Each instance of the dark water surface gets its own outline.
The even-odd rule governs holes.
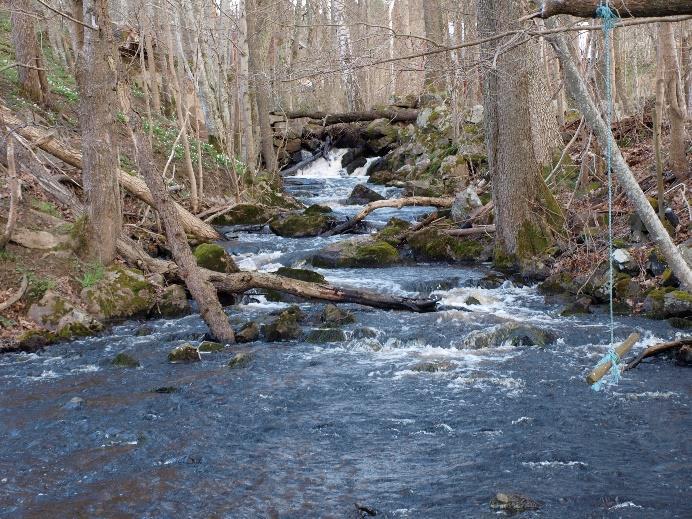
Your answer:
[[[37,354],[13,354],[0,357],[0,517],[179,517],[280,518],[354,517],[354,501],[378,509],[380,517],[421,518],[497,517],[487,503],[497,491],[523,493],[543,503],[543,509],[520,516],[549,518],[692,517],[690,431],[691,372],[663,359],[646,362],[616,386],[595,394],[582,379],[605,351],[605,315],[559,318],[559,307],[545,305],[535,288],[506,285],[494,290],[467,288],[485,272],[460,267],[422,265],[387,269],[322,271],[334,283],[401,293],[435,293],[446,310],[421,316],[351,306],[358,323],[346,327],[349,341],[317,346],[300,342],[250,345],[255,359],[247,369],[229,370],[226,366],[234,351],[208,354],[197,364],[170,365],[165,356],[179,342],[198,338],[207,330],[197,316],[146,323],[148,335],[143,335],[141,322],[118,325],[105,336],[55,346]],[[246,264],[269,271],[279,265],[300,263],[300,250],[324,244],[317,240],[279,240],[269,234],[240,235],[231,242],[242,245]],[[469,338],[511,318],[552,330],[560,339],[547,347],[468,348]],[[626,317],[618,321],[618,339],[637,329],[645,337],[636,350],[675,335],[666,323]],[[295,179],[306,199],[314,195],[338,199],[359,179]],[[286,304],[268,303],[261,296],[227,310],[236,326],[252,318],[262,322]],[[139,369],[113,369],[109,360],[123,350],[142,362]],[[423,372],[411,369],[431,360],[445,365],[449,371]],[[364,326],[376,330],[376,337],[362,338]],[[302,305],[308,313],[318,313],[322,305]],[[483,304],[464,305],[470,294]],[[373,226],[383,216],[374,213]]]

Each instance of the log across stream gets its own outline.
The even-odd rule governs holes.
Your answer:
[[[353,313],[356,321],[342,327],[343,340],[316,344],[307,340],[310,331],[321,328],[322,303],[298,303],[305,314],[302,339],[278,343],[256,342],[242,346],[252,359],[244,368],[227,367],[238,349],[202,354],[201,363],[169,364],[167,354],[175,345],[200,341],[207,329],[196,314],[176,319],[120,323],[104,335],[55,346],[38,353],[0,355],[0,517],[116,516],[157,517],[203,516],[244,517],[353,517],[355,502],[385,517],[482,517],[494,514],[487,503],[498,492],[524,494],[541,503],[540,517],[683,517],[688,511],[690,453],[684,441],[692,424],[688,404],[692,381],[687,370],[657,357],[624,374],[621,384],[603,393],[592,392],[582,380],[607,350],[607,315],[559,317],[560,305],[547,304],[535,288],[503,284],[490,289],[477,286],[489,270],[433,263],[378,269],[319,269],[331,285],[414,298],[433,296],[440,301],[437,313],[416,313],[375,309],[349,303],[340,307]],[[262,276],[282,266],[303,266],[314,250],[349,236],[291,239],[224,228],[225,243],[241,267]],[[343,204],[354,185],[368,178],[342,176],[330,170],[329,175],[287,177],[287,189],[307,203],[327,203],[343,216],[355,216],[363,207]],[[268,323],[291,304],[252,291],[227,311],[235,329],[250,321]],[[621,341],[633,330],[641,334],[632,356],[651,345],[675,339],[675,332],[666,322],[630,317],[617,320],[616,338]],[[414,220],[434,211],[432,207],[379,208],[364,219],[369,227],[381,226],[392,216]],[[140,368],[114,368],[112,358],[122,351],[137,359]],[[389,198],[401,195],[397,189],[370,186]],[[544,345],[527,346],[527,336],[544,337]],[[523,326],[516,346],[506,334]]]

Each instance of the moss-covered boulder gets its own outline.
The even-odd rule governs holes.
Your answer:
[[[111,266],[106,270],[102,279],[97,283],[82,290],[81,295],[82,300],[86,303],[89,313],[103,319],[115,319],[146,315],[152,308],[156,302],[159,288],[152,280],[144,276],[142,272],[134,269],[130,269],[120,266]]]
[[[286,267],[282,267],[277,270],[276,274],[285,277],[292,279],[309,282],[318,283],[325,283],[326,281],[323,275],[311,270],[305,269],[299,269]]]
[[[397,250],[391,245],[384,241],[375,241],[367,239],[355,239],[338,242],[325,247],[313,256],[311,261],[314,266],[324,268],[351,268],[374,267],[385,267],[400,263],[401,259]]]
[[[241,329],[236,332],[236,342],[241,343],[246,343],[253,342],[259,339],[260,331],[259,326],[253,321],[251,321],[242,326]]]
[[[444,229],[433,227],[428,227],[409,235],[408,241],[414,256],[417,260],[426,261],[459,262],[482,261],[487,259],[486,246],[480,239],[470,238],[454,237],[444,233]]]
[[[182,285],[174,284],[166,287],[159,297],[154,309],[156,314],[165,317],[177,317],[189,314],[191,310],[190,302],[189,302],[185,288]]]
[[[211,222],[212,224],[225,226],[236,225],[262,225],[268,223],[276,214],[274,210],[264,206],[256,204],[238,204],[232,208],[229,212],[214,218]]]
[[[692,293],[682,290],[674,290],[664,295],[663,299],[664,305],[664,312],[666,317],[676,317],[687,318],[692,317]]]
[[[687,330],[692,329],[692,319],[683,318],[677,317],[673,317],[668,319],[668,323],[673,327],[678,329]]]
[[[136,368],[140,366],[139,361],[132,356],[126,353],[122,352],[116,355],[113,359],[111,363],[114,367],[125,368]]]
[[[379,241],[384,241],[395,247],[399,244],[407,231],[411,228],[411,224],[407,221],[396,218],[391,218],[385,227],[383,228],[376,234],[375,239]]]
[[[350,312],[342,310],[335,305],[331,304],[325,305],[325,307],[321,315],[321,321],[327,325],[332,326],[341,326],[346,324],[355,323],[355,316]]]
[[[219,352],[224,350],[224,345],[220,343],[212,341],[202,341],[198,347],[198,351],[202,353],[210,353]]]
[[[27,316],[53,335],[55,340],[68,339],[75,337],[91,335],[101,330],[103,326],[100,322],[84,310],[73,305],[69,300],[53,290],[47,290],[39,302],[31,304]]]
[[[201,360],[199,352],[191,343],[183,343],[169,352],[168,357],[168,361],[172,363],[183,363],[196,362]]]
[[[512,346],[539,346],[544,347],[554,342],[558,337],[552,332],[536,326],[525,323],[514,322],[512,321],[481,330],[475,330],[468,334],[463,340],[461,344],[461,348],[475,349],[479,349],[491,347],[498,347],[507,345]]]
[[[672,287],[661,287],[659,288],[655,288],[648,292],[644,301],[643,310],[647,313],[649,317],[657,319],[663,319],[666,317],[665,306],[665,296],[670,292],[676,290]]]
[[[233,259],[224,248],[217,244],[211,243],[203,243],[196,247],[193,253],[198,265],[203,268],[217,272],[228,273],[240,272]]]
[[[302,214],[298,213],[289,213],[278,217],[270,223],[270,228],[272,232],[280,236],[297,238],[302,237],[312,237],[320,235],[336,225],[337,221],[333,215],[331,209],[321,206],[316,205],[308,208]]]
[[[321,344],[341,342],[345,341],[346,339],[345,333],[341,330],[336,328],[322,328],[318,329],[313,329],[306,337],[306,342],[313,344]]]
[[[283,312],[269,324],[265,325],[263,330],[265,338],[268,342],[277,342],[295,340],[301,336],[301,328],[298,321],[302,319],[302,313],[298,307],[291,307]]]
[[[252,353],[248,352],[239,352],[232,357],[227,366],[231,369],[240,369],[248,367],[251,363],[253,359]]]

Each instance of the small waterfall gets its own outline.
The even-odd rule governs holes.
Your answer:
[[[328,178],[341,177],[345,175],[342,165],[342,159],[349,150],[345,148],[336,148],[329,151],[326,160],[323,156],[297,172],[295,176],[313,178]]]

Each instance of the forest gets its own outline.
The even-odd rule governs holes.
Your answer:
[[[37,0],[4,0],[0,5],[0,434],[0,517],[391,517],[684,517],[689,515],[689,449],[692,331],[692,0]]]

